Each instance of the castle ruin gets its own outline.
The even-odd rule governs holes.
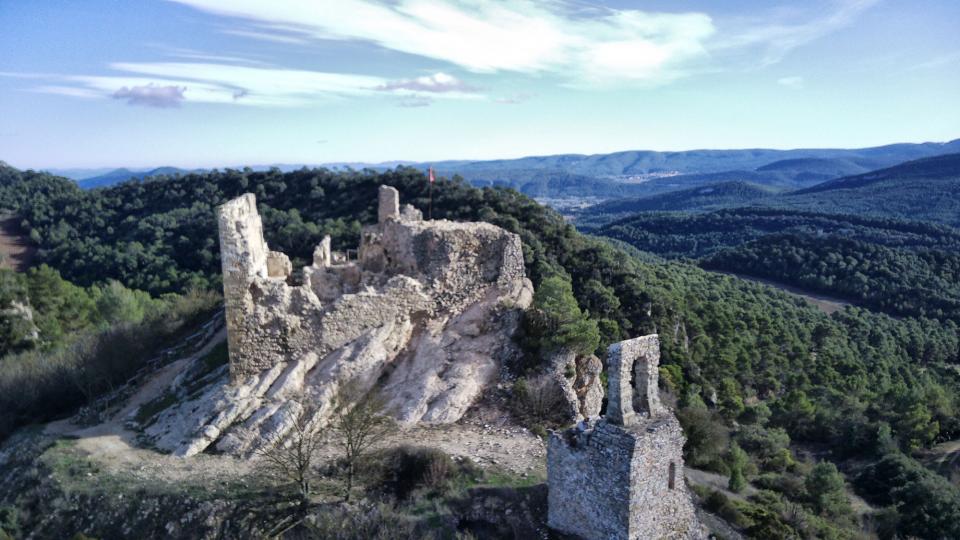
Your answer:
[[[182,456],[193,455],[212,445],[220,452],[249,456],[258,448],[283,436],[304,413],[321,423],[330,417],[340,391],[349,388],[355,398],[375,390],[386,400],[389,411],[402,423],[448,423],[458,420],[490,384],[497,380],[504,362],[518,353],[512,339],[522,312],[532,302],[532,285],[526,277],[520,237],[491,224],[427,220],[411,205],[400,206],[397,189],[381,185],[378,195],[378,223],[362,228],[359,248],[349,255],[332,251],[330,237],[322,239],[298,283],[292,279],[292,263],[285,254],[268,249],[254,195],[246,194],[220,206],[218,212],[229,361],[229,379],[198,396],[184,396],[184,404],[165,414],[145,431],[155,445]]]
[[[658,391],[659,339],[656,334],[615,343],[607,350],[608,402],[605,417],[589,419],[562,433],[552,433],[548,442],[548,524],[557,530],[589,539],[682,539],[703,537],[692,502],[684,481],[682,453],[684,438],[681,426],[671,411],[660,403]]]

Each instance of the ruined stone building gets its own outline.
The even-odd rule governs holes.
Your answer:
[[[588,539],[628,539],[699,538],[703,536],[683,476],[683,432],[675,416],[659,400],[658,387],[659,340],[656,334],[613,344],[607,351],[608,401],[605,417],[588,420],[562,433],[552,433],[548,443],[548,523],[552,528]]]
[[[426,220],[409,204],[400,209],[397,189],[380,186],[378,223],[362,228],[360,244],[353,257],[331,251],[329,236],[316,247],[312,263],[303,269],[301,284],[291,280],[292,266],[288,256],[268,249],[254,195],[248,193],[221,206],[218,211],[230,374],[203,392],[181,396],[181,403],[144,431],[156,446],[183,456],[195,454],[212,445],[220,451],[245,456],[287,432],[303,413],[322,423],[332,412],[338,391],[349,386],[357,396],[375,390],[385,398],[391,411],[401,423],[444,423],[457,421],[498,376],[505,360],[518,353],[511,337],[532,297],[532,283],[526,278],[520,238],[492,224]]]

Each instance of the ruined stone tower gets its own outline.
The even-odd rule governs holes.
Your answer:
[[[675,416],[660,403],[658,392],[659,339],[656,334],[615,343],[607,350],[608,388],[608,403],[605,417],[588,420],[565,432],[551,434],[548,446],[548,523],[552,528],[588,539],[619,540],[699,538],[703,537],[683,476],[683,432]]]

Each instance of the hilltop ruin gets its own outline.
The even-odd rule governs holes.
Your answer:
[[[505,361],[518,353],[512,339],[522,312],[532,301],[532,285],[525,275],[521,242],[517,235],[490,224],[424,220],[420,212],[407,204],[401,211],[397,189],[381,185],[378,202],[378,223],[363,228],[356,256],[333,252],[327,236],[314,251],[312,264],[303,269],[302,283],[293,283],[291,259],[266,245],[254,195],[248,193],[221,206],[218,211],[229,358],[229,378],[163,415],[145,431],[155,445],[186,457],[213,445],[227,454],[246,455],[283,435],[306,410],[320,423],[331,415],[338,392],[347,385],[360,394],[377,389],[400,423],[446,423],[458,421],[486,387],[497,379]]]
[[[612,344],[607,350],[608,402],[605,417],[588,419],[562,433],[551,433],[548,445],[548,524],[557,530],[587,538],[635,540],[644,539],[684,539],[704,537],[683,477],[683,432],[678,420],[660,401],[658,391],[659,339],[656,334]]]

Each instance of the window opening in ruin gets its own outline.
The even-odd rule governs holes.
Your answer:
[[[669,471],[668,486],[671,490],[675,489],[676,464],[672,461],[669,465]]]
[[[630,380],[630,388],[632,392],[630,405],[633,412],[642,412],[642,393],[638,386],[638,368],[639,362],[635,362],[630,367],[629,371],[631,379]]]

